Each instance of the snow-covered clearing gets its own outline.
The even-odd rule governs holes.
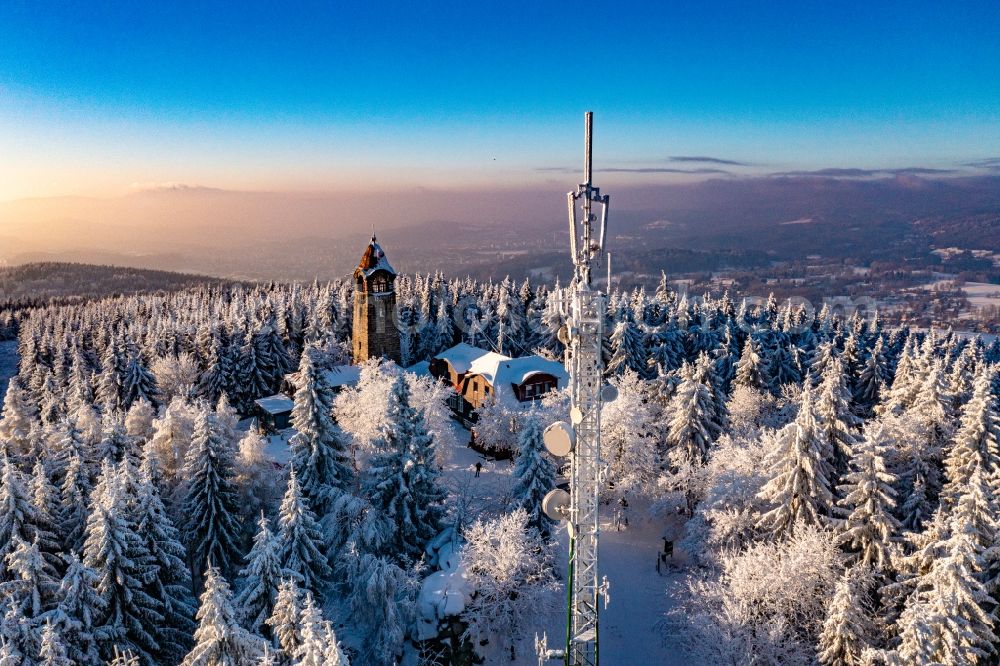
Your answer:
[[[18,358],[17,355],[17,348],[18,344],[15,339],[10,341],[0,341],[0,408],[2,408],[4,398],[9,378],[16,374]]]
[[[670,645],[664,624],[665,615],[673,602],[665,590],[683,575],[679,569],[662,576],[656,572],[657,555],[662,550],[665,531],[662,520],[647,520],[645,506],[635,501],[629,509],[629,526],[619,532],[614,526],[614,506],[606,508],[600,547],[601,576],[607,576],[610,586],[610,602],[607,609],[602,611],[600,642],[602,665],[616,666],[689,664],[678,648]],[[513,461],[493,461],[464,446],[452,450],[445,468],[445,476],[451,492],[455,493],[473,516],[481,511],[500,510],[507,506]],[[550,647],[559,647],[565,640],[565,597],[559,596],[560,611],[538,632],[547,631]],[[560,579],[565,579],[567,544],[566,529],[558,530],[560,557],[558,563]],[[537,665],[533,645],[524,645],[521,657],[515,662],[505,658],[502,664]],[[468,433],[455,424],[457,442],[468,441]],[[667,525],[668,538],[679,539],[678,526]],[[480,476],[475,478],[475,466],[478,461],[483,465]]]
[[[987,283],[971,282],[966,282],[962,289],[973,308],[978,308],[987,306],[1000,304],[1000,285]]]
[[[972,308],[978,308],[993,305],[1000,304],[1000,285],[991,283],[971,282],[960,283],[960,288]],[[952,279],[940,279],[934,282],[923,285],[919,289],[932,292],[937,290],[954,288],[955,284]]]

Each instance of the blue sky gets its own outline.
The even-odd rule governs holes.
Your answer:
[[[741,174],[833,167],[887,168],[916,166],[942,168],[1000,154],[1000,2],[768,2],[764,3],[328,2],[161,3],[41,2],[0,2],[0,180],[0,198],[62,194],[110,194],[144,183],[175,182],[244,189],[320,189],[385,187],[397,183],[438,187],[495,183],[510,185],[566,178],[553,169],[578,166],[582,110],[593,109],[597,116],[596,163],[616,170],[607,179],[646,181],[719,175],[663,172],[719,168]],[[670,160],[678,156],[709,156],[752,166]]]

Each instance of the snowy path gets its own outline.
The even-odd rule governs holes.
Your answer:
[[[662,548],[663,526],[657,522],[632,520],[629,527],[620,532],[607,525],[601,535],[599,558],[601,574],[609,579],[610,604],[601,617],[600,634],[602,664],[606,666],[629,666],[637,664],[670,666],[689,663],[678,650],[670,647],[666,640],[664,620],[671,601],[666,592],[667,586],[679,573],[661,576],[655,569],[658,554]]]
[[[664,526],[662,521],[641,520],[645,507],[634,506],[630,511],[631,526],[619,532],[610,524],[612,509],[608,509],[607,521],[602,532],[600,549],[601,573],[610,581],[610,603],[601,620],[601,659],[604,666],[671,666],[689,663],[678,650],[671,647],[665,639],[663,621],[672,601],[666,594],[666,587],[681,575],[678,571],[662,577],[655,569],[657,555],[663,544]],[[469,515],[475,515],[483,510],[499,510],[505,506],[511,482],[512,461],[490,461],[467,447],[460,447],[451,452],[445,468],[446,481],[451,491],[463,499]],[[551,647],[558,647],[565,636],[564,596],[560,595],[560,609],[545,627],[538,627],[548,633]],[[537,664],[532,641],[525,648],[523,656],[516,661],[502,660],[505,666],[533,666]],[[558,563],[560,578],[565,578],[566,532],[564,527],[558,533],[560,556]],[[468,433],[460,429],[455,432],[460,443],[468,440]],[[484,464],[479,478],[475,477],[475,462]]]
[[[18,360],[17,353],[17,340],[10,341],[0,341],[0,408],[2,408],[3,403],[9,378],[16,374],[17,364]]]

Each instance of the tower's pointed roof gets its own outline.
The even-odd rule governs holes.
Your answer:
[[[389,263],[385,255],[384,251],[378,243],[375,235],[373,234],[370,243],[362,257],[356,272],[362,272],[365,277],[370,277],[376,270],[384,270],[392,275],[396,275],[395,271]]]

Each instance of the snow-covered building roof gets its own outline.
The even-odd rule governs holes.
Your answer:
[[[458,377],[460,382],[469,377],[480,376],[490,385],[497,398],[513,406],[521,402],[511,387],[521,385],[539,375],[548,375],[554,377],[559,387],[565,386],[569,378],[563,364],[534,355],[517,358],[513,358],[494,352],[474,347],[465,343],[461,343],[436,355],[433,360],[446,362]]]
[[[430,370],[430,365],[428,361],[421,361],[406,368],[403,370],[407,373],[422,377],[431,375]]]
[[[568,379],[568,375],[563,365],[557,362],[548,360],[536,355],[517,358],[509,358],[496,354],[491,354],[478,360],[472,367],[469,374],[482,376],[490,383],[497,398],[512,407],[521,403],[511,387],[523,384],[533,377],[542,374],[555,376],[558,386],[565,386]]]
[[[324,373],[326,379],[329,385],[334,388],[339,388],[347,386],[355,386],[358,382],[360,378],[360,367],[352,365],[339,365],[332,368]]]
[[[351,365],[338,365],[322,372],[324,377],[331,388],[337,389],[349,386],[353,386],[357,384],[360,378],[360,367]],[[298,372],[294,372],[286,375],[285,380],[288,386],[298,389],[300,376]]]
[[[563,365],[557,362],[548,360],[536,355],[517,358],[511,358],[492,353],[477,360],[470,369],[470,373],[484,376],[492,385],[509,384],[520,385],[535,375],[546,374],[554,376],[560,380],[566,380],[568,376]]]
[[[284,394],[277,394],[255,400],[254,402],[260,409],[269,414],[274,415],[290,412],[294,405],[293,401]]]
[[[470,345],[466,343],[460,343],[434,356],[435,359],[446,361],[458,375],[468,373],[474,363],[484,357],[494,353]],[[498,353],[493,355],[500,356]]]
[[[374,234],[355,272],[361,272],[367,278],[380,269],[392,275],[396,275],[395,271],[386,258],[384,251],[378,243]]]

